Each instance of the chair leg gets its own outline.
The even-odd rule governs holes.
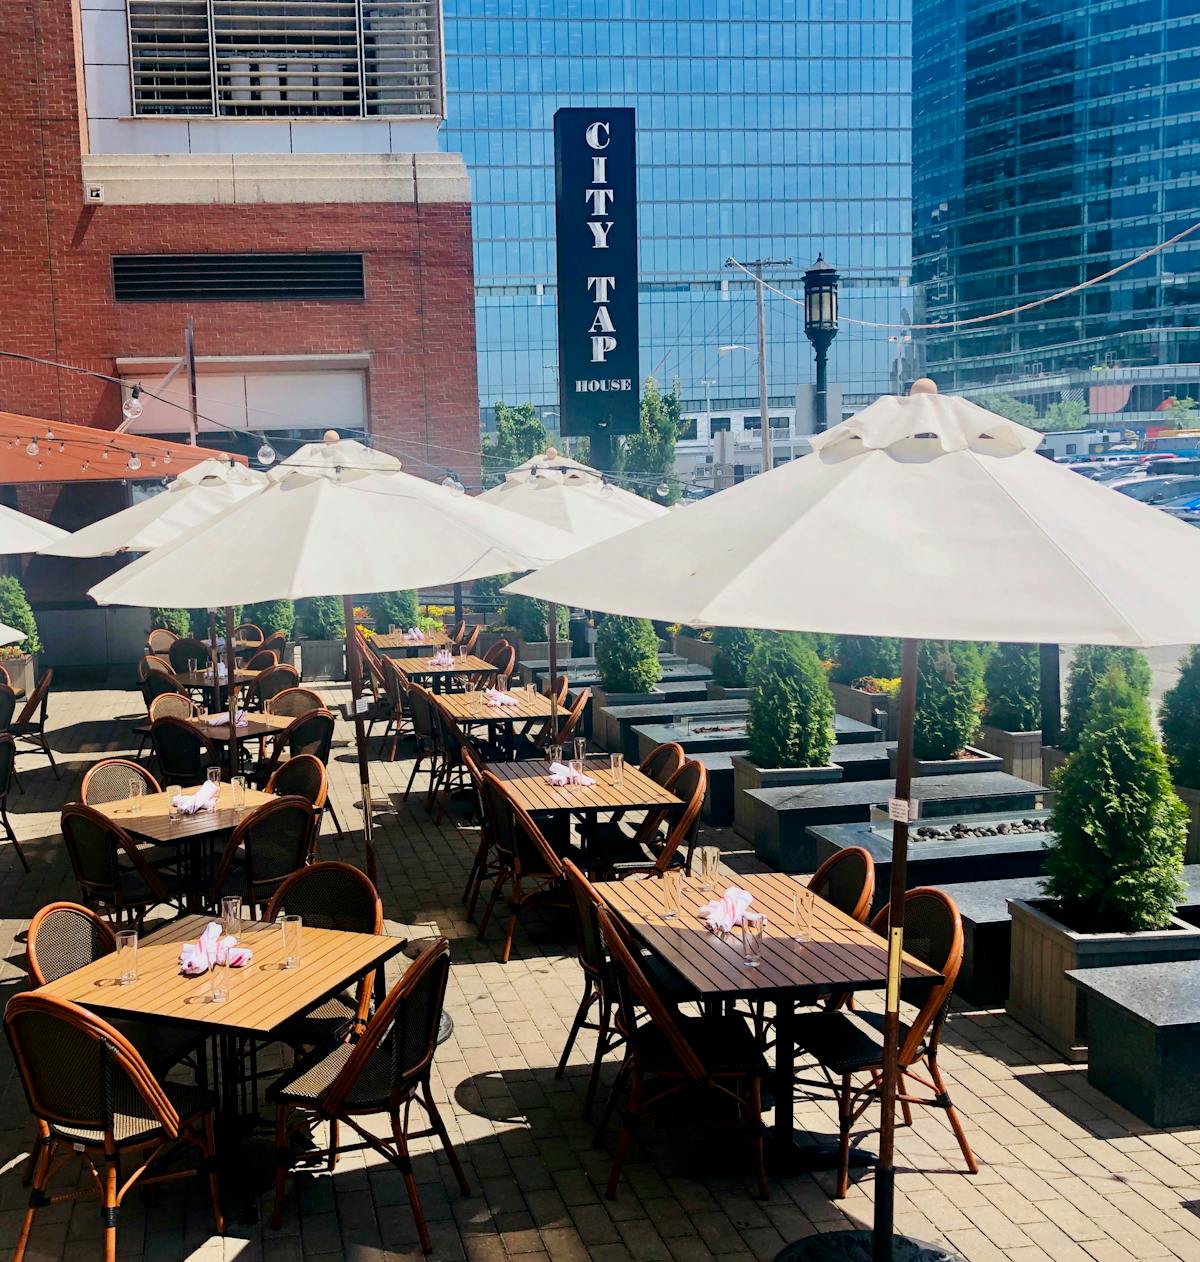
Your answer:
[[[604,1134],[607,1129],[616,1106],[623,1083],[632,1071],[632,1060],[627,1056],[622,1063],[612,1087],[602,1115],[593,1132],[593,1147],[599,1147]]]
[[[555,1079],[559,1080],[563,1078],[571,1050],[587,1015],[595,1000],[593,977],[589,974],[585,974],[585,990],[578,1007],[555,1071]]]
[[[208,1172],[207,1177],[211,1204],[217,1233],[222,1236],[224,1230],[224,1218],[220,1197],[220,1181],[216,1163],[216,1147],[212,1111],[207,1111],[204,1116],[204,1157]]]
[[[0,819],[7,837],[14,847],[25,872],[29,874],[31,870],[20,843],[11,825],[6,808],[6,802],[0,802]]]
[[[608,1050],[608,1042],[611,1019],[611,1004],[601,990],[599,998],[598,1042],[590,1074],[583,1107],[583,1115],[586,1119],[590,1117],[599,1083],[600,1075],[604,1057]]]
[[[331,799],[327,799],[325,809],[335,826],[336,832],[340,841],[344,836],[343,829]]]
[[[398,1154],[397,1165],[401,1171],[418,1232],[422,1251],[427,1254],[432,1251],[432,1243],[422,1207],[418,1188],[412,1170],[407,1140],[398,1111],[394,1111],[391,1116],[393,1138]]]
[[[937,1102],[945,1108],[950,1125],[957,1139],[969,1172],[973,1174],[978,1173],[978,1165],[971,1149],[955,1107],[952,1102],[936,1062],[936,1055],[931,1055],[927,1061],[932,1079],[938,1093]]]
[[[521,902],[521,884],[519,872],[514,870],[510,895],[510,911],[501,956],[501,963],[508,964],[518,919]]]
[[[769,1199],[769,1187],[766,1174],[764,1141],[761,1114],[761,1079],[754,1075],[750,1080],[750,1093],[749,1106],[756,1174],[760,1199]]]
[[[39,1119],[37,1123],[37,1132],[27,1158],[22,1168],[21,1181],[22,1186],[28,1187],[37,1168],[38,1160],[43,1146],[49,1142],[49,1131]]]
[[[61,780],[61,773],[54,758],[52,751],[44,734],[41,735],[41,746],[43,751],[48,759],[51,768],[54,774],[56,779]]]
[[[411,791],[413,784],[425,757],[424,753],[418,745],[412,768],[410,774],[403,796],[403,800],[407,801]],[[395,751],[393,746],[393,761]]]
[[[469,919],[473,918],[475,901],[482,878],[482,874],[485,868],[488,845],[481,828],[481,835],[480,842],[473,859],[461,900],[468,908],[467,914]]]
[[[912,1113],[911,1106],[907,1100],[901,1099],[900,1102],[902,1117],[905,1126],[911,1127],[912,1123]],[[900,1093],[906,1093],[906,1077],[901,1071],[898,1076],[898,1087]]]
[[[632,1135],[633,1129],[639,1120],[642,1085],[640,1075],[634,1068],[634,1078],[626,1108],[625,1120],[616,1145],[605,1194],[609,1200],[615,1199],[621,1173]]]
[[[839,1130],[839,1161],[835,1199],[842,1199],[847,1195],[849,1180],[849,1158],[851,1119],[851,1095],[852,1079],[850,1074],[843,1074],[838,1100]]]
[[[429,1116],[432,1125],[445,1151],[449,1162],[458,1182],[461,1193],[465,1196],[470,1195],[471,1187],[456,1151],[450,1139],[443,1120],[433,1099],[428,1077],[423,1083],[423,1097],[422,1102]]]
[[[117,1220],[119,1212],[118,1171],[115,1155],[107,1158],[104,1170],[102,1215],[103,1219],[104,1262],[116,1262]]]
[[[272,1227],[278,1231],[282,1224],[288,1162],[287,1106],[283,1101],[279,1101],[276,1106],[275,1145],[275,1198],[271,1222]]]
[[[502,888],[510,876],[510,869],[503,868],[498,872],[492,892],[485,907],[484,913],[477,934],[477,940],[482,942]]]
[[[44,1190],[48,1178],[50,1162],[55,1146],[54,1141],[48,1139],[39,1146],[32,1182],[32,1190],[29,1203],[26,1208],[13,1256],[13,1262],[22,1262],[26,1251],[37,1207],[34,1202]]]

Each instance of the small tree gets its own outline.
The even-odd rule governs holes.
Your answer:
[[[495,440],[484,438],[481,447],[483,479],[486,486],[499,485],[507,472],[545,450],[548,445],[548,434],[531,401],[511,407],[499,400],[495,405],[497,428]]]
[[[39,652],[43,647],[34,613],[19,579],[12,575],[0,577],[0,622],[25,633],[24,643],[20,647],[30,655]]]
[[[1088,416],[1088,406],[1081,400],[1061,400],[1049,403],[1043,416],[1032,421],[1033,427],[1043,431],[1065,431],[1085,429]]]
[[[1175,783],[1190,789],[1200,789],[1200,646],[1193,646],[1189,651],[1176,682],[1163,696],[1159,716],[1163,743]]]
[[[661,679],[661,666],[658,655],[658,640],[650,620],[610,615],[605,617],[597,632],[595,656],[606,691],[614,693],[647,693]]]
[[[344,638],[346,631],[342,598],[335,596],[323,596],[304,599],[297,605],[298,621],[303,637],[314,640],[332,640]]]
[[[1166,928],[1184,893],[1181,875],[1188,820],[1187,810],[1172,790],[1166,759],[1152,731],[1148,701],[1115,662],[1099,682],[1077,749],[1059,772],[1050,824],[1053,835],[1044,852],[1045,891],[1058,902],[1071,927],[1090,932],[1123,932]]]
[[[295,603],[289,599],[275,600],[260,602],[247,606],[244,614],[245,620],[259,627],[266,637],[281,631],[289,640],[292,635],[296,619]]]
[[[748,736],[749,758],[760,767],[810,767],[827,765],[834,740],[834,702],[822,664],[813,647],[798,633],[762,634],[751,657],[748,674],[751,702]]]
[[[644,384],[640,407],[640,431],[626,438],[621,448],[619,470],[633,479],[631,489],[658,503],[673,503],[678,497],[678,483],[674,472],[676,444],[680,431],[681,400],[677,384],[668,395],[662,393],[653,377],[647,377]],[[667,486],[668,494],[664,497],[656,493],[660,483]]]
[[[977,731],[985,697],[982,654],[978,645],[961,642],[944,643],[922,640],[918,656],[919,670],[916,693],[913,746],[916,758],[933,760],[952,758],[966,746]]]
[[[191,624],[191,615],[187,609],[160,607],[150,609],[151,628],[163,628],[171,631],[180,638],[186,637],[190,634]]]
[[[750,662],[759,637],[756,631],[740,628],[716,628],[713,633],[713,643],[717,646],[712,667],[713,682],[721,687],[736,688],[746,687]]]
[[[1036,409],[1030,404],[1007,394],[993,392],[979,397],[976,401],[979,405],[995,414],[1022,424],[1033,425],[1038,420]]]
[[[516,630],[522,640],[534,643],[543,643],[547,641],[549,616],[548,603],[528,596],[515,593],[508,596],[504,609],[504,623]],[[564,606],[558,605],[556,621],[557,637],[560,641],[566,637],[568,629],[568,609]]]
[[[1197,399],[1187,396],[1174,396],[1167,401],[1167,405],[1162,415],[1163,420],[1174,428],[1182,428],[1190,426],[1195,420],[1194,412],[1199,405]]]
[[[500,615],[507,599],[501,590],[518,576],[512,573],[503,573],[474,581],[472,588],[472,601],[476,610],[486,615],[493,614]],[[498,624],[501,620],[498,615],[495,620]]]
[[[417,593],[412,590],[375,593],[369,598],[368,607],[377,632],[385,632],[392,625],[405,630],[417,626],[419,617]]]
[[[900,673],[900,642],[896,639],[880,637],[838,635],[835,641],[835,663],[830,676],[836,683],[851,684],[857,679],[865,677],[893,678]]]
[[[986,696],[984,719],[991,726],[1010,732],[1025,732],[1037,729],[1040,724],[1040,666],[1037,646],[1025,644],[1001,644],[991,656],[987,664],[984,677]]]
[[[1076,648],[1069,667],[1065,708],[1059,747],[1068,753],[1077,749],[1082,732],[1086,725],[1094,692],[1114,663],[1125,673],[1135,692],[1148,699],[1151,683],[1150,667],[1143,654],[1132,648],[1084,645]]]

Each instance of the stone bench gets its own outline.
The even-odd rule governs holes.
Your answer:
[[[677,718],[686,717],[716,723],[728,721],[733,717],[744,717],[748,712],[747,703],[738,701],[681,701],[665,695],[662,701],[632,705],[602,706],[593,710],[593,734],[598,744],[607,749],[624,752],[629,760],[638,760],[636,739],[630,730],[635,726],[670,724]]]
[[[885,806],[895,789],[895,782],[890,778],[881,780],[821,783],[794,787],[751,790],[747,795],[753,801],[753,828],[758,858],[784,872],[811,872],[816,866],[816,845],[808,829],[824,825],[868,822],[872,806]],[[1036,809],[1044,787],[999,771],[923,777],[913,781],[912,797],[921,802],[921,818],[990,813],[1026,814]]]
[[[594,656],[588,657],[566,657],[558,659],[556,664],[559,674],[576,672],[582,674],[594,674],[597,670],[597,663]],[[519,662],[518,669],[524,683],[536,682],[549,672],[549,661],[545,657]],[[664,653],[659,655],[659,661],[664,670],[671,668],[701,669],[678,655],[671,653]]]
[[[884,779],[892,777],[889,752],[896,748],[895,742],[885,742],[881,739],[850,743],[843,741],[831,753],[830,761],[842,768],[842,782],[849,782]],[[856,722],[851,719],[844,719],[847,723]]]
[[[1087,1079],[1090,1084],[1155,1128],[1200,1124],[1200,959],[1125,965],[1068,971],[1066,975],[1086,998],[1089,1042]]]

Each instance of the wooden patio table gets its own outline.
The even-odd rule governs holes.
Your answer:
[[[443,693],[450,690],[452,683],[465,675],[485,673],[494,678],[498,671],[497,666],[477,656],[469,655],[464,657],[456,656],[450,666],[436,665],[427,657],[394,658],[394,666],[410,679],[430,679],[433,692]]]
[[[489,742],[503,748],[511,757],[514,741],[514,728],[516,724],[550,720],[553,711],[550,697],[532,689],[516,688],[506,694],[515,699],[515,705],[498,705],[489,703],[486,691],[477,690],[443,695],[440,699],[446,710],[461,728],[487,725]]]
[[[371,647],[378,652],[405,657],[435,652],[449,647],[453,641],[446,632],[426,632],[421,639],[408,639],[402,630],[394,633],[375,634],[368,641]]]
[[[701,1001],[768,1000],[776,1005],[774,1090],[775,1123],[767,1149],[771,1168],[778,1173],[837,1168],[837,1138],[797,1134],[794,1124],[795,1059],[794,1022],[796,1006],[813,1004],[830,991],[883,989],[887,974],[887,941],[822,899],[813,896],[809,941],[800,944],[791,938],[792,894],[805,889],[803,879],[775,872],[717,878],[714,890],[702,891],[700,877],[684,877],[679,916],[665,920],[665,885],[659,880],[608,882],[598,887],[606,902],[636,936],[692,987]],[[735,884],[753,894],[751,909],[769,917],[760,966],[748,967],[743,963],[739,933],[715,935],[698,915],[698,908]],[[939,974],[905,952],[901,980],[941,981]],[[868,1165],[874,1158],[859,1149],[852,1149],[852,1161]]]

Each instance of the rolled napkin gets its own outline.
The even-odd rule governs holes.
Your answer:
[[[206,780],[197,790],[194,794],[179,794],[173,800],[173,804],[182,814],[191,815],[203,810],[215,810],[219,793],[218,787],[212,782]]]
[[[215,923],[209,923],[197,939],[187,942],[182,946],[179,957],[180,971],[188,976],[198,976],[207,971],[215,957],[218,942],[221,938],[221,926]]]
[[[423,641],[425,637],[423,632],[418,627],[411,627],[404,632],[404,639],[411,641]]]
[[[553,762],[550,766],[547,782],[554,786],[560,787],[573,784],[577,784],[586,787],[595,785],[596,779],[573,771],[570,767],[559,762]]]
[[[218,665],[218,678],[219,682],[227,682],[228,678],[228,668],[226,662],[220,662]]]
[[[238,968],[245,967],[253,958],[252,949],[240,943],[238,938],[234,935],[225,935],[220,937],[216,945],[215,958],[216,962],[232,968]]]
[[[713,931],[728,932],[741,922],[753,899],[753,895],[737,886],[732,886],[727,888],[722,896],[700,907],[698,913]]]
[[[431,660],[434,665],[441,667],[452,666],[454,662],[454,657],[449,651],[441,650],[433,656]]]
[[[518,698],[508,693],[495,688],[487,688],[484,693],[487,704],[501,707],[510,706],[519,706],[520,702]]]
[[[210,715],[206,720],[207,726],[219,726],[228,723],[228,713],[224,713]],[[239,709],[236,714],[235,722],[235,726],[239,728],[247,726],[249,721],[247,713],[243,710]]]

